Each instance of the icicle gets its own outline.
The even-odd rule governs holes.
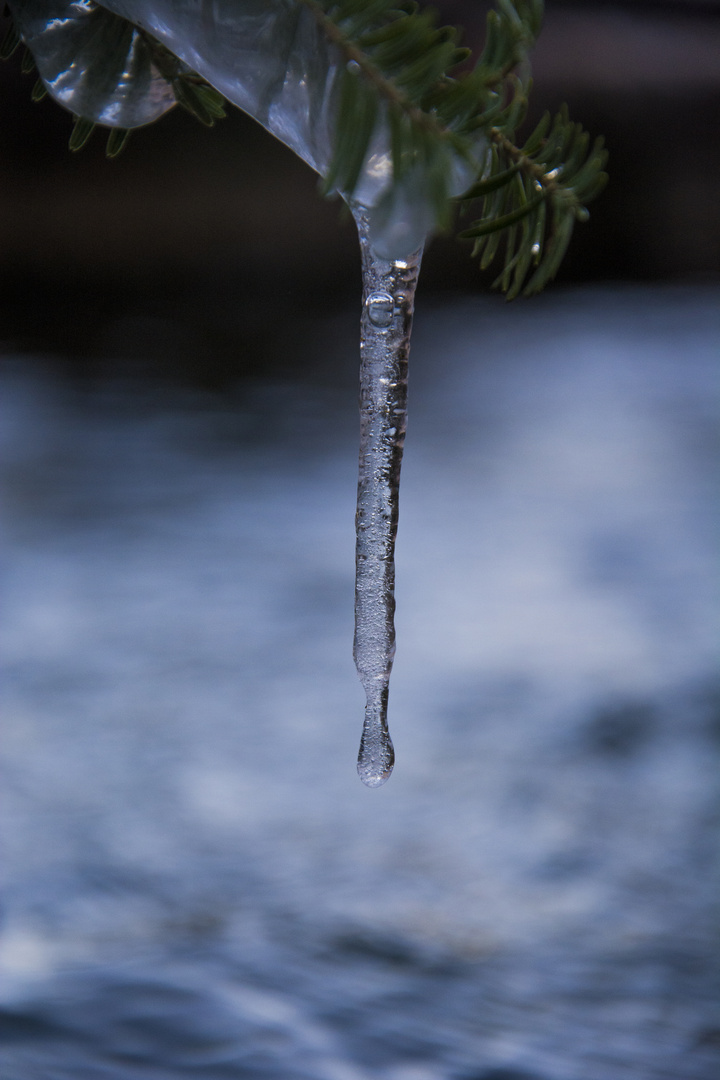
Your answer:
[[[399,481],[407,417],[407,372],[414,296],[423,248],[404,259],[391,262],[379,258],[370,246],[368,217],[364,208],[353,208],[360,240],[363,272],[363,303],[361,328],[360,409],[361,424],[356,532],[356,577],[354,659],[367,700],[358,764],[359,777],[369,787],[379,787],[390,777],[394,763],[394,751],[387,724],[388,685],[395,651],[394,547],[398,520]]]

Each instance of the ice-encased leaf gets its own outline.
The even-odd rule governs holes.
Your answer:
[[[327,39],[311,10],[295,0],[102,0],[102,7],[87,0],[11,0],[10,7],[24,40],[34,54],[40,74],[51,95],[75,114],[105,125],[131,128],[152,122],[175,104],[176,97],[167,65],[179,57],[183,72],[195,71],[235,105],[251,115],[324,177],[333,159],[340,84],[347,65],[341,51]],[[378,117],[350,202],[369,209],[369,226],[376,252],[386,259],[401,258],[418,248],[436,220],[432,199],[417,169],[399,181],[394,178],[386,107],[379,102]],[[473,165],[459,159],[452,163],[451,194],[460,193],[477,174]],[[138,27],[164,46],[170,55],[158,59],[157,51]]]

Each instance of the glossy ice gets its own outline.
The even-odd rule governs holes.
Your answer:
[[[146,39],[125,21],[109,16],[107,11],[88,1],[52,3],[47,0],[11,0],[10,7],[15,23],[26,45],[31,51],[39,74],[51,96],[71,112],[111,127],[138,127],[155,121],[176,104],[175,96],[171,85],[158,70]]]
[[[135,126],[156,118],[175,103],[171,75],[135,27],[143,27],[232,102],[254,117],[320,173],[326,173],[331,160],[339,73],[345,68],[343,54],[326,40],[312,11],[304,5],[272,0],[216,0],[210,5],[192,0],[110,0],[102,5],[32,0],[12,7],[22,33],[33,52],[49,91],[66,107],[110,126]],[[400,184],[394,183],[387,124],[379,123],[372,137],[352,204],[360,236],[363,270],[363,306],[361,348],[361,437],[357,514],[356,581],[354,660],[368,699],[357,771],[370,788],[383,784],[393,769],[394,753],[387,726],[388,683],[395,650],[394,547],[398,515],[399,478],[406,425],[408,360],[414,296],[424,239],[434,226],[434,213],[422,169],[411,169]],[[459,158],[452,164],[451,190],[461,192],[478,169]],[[485,145],[480,138],[477,145],[480,159]]]
[[[361,246],[363,271],[363,303],[361,329],[360,408],[361,425],[356,533],[356,577],[354,659],[367,699],[357,773],[368,787],[378,787],[388,779],[394,765],[394,752],[387,725],[388,684],[395,651],[394,547],[397,529],[400,472],[407,420],[407,379],[414,296],[422,253],[421,248],[406,260],[391,262],[378,258],[371,245],[367,215],[360,211],[355,214]]]
[[[212,5],[192,0],[104,0],[101,6],[86,0],[11,0],[10,7],[21,33],[36,59],[39,72],[51,95],[70,111],[109,126],[136,127],[153,121],[176,104],[171,82],[144,37],[126,23],[108,17],[108,11],[148,31],[191,69],[200,74],[234,104],[252,116],[323,176],[331,161],[340,72],[345,68],[344,58],[322,33],[310,8],[283,0],[213,0]],[[377,253],[386,259],[401,258],[419,248],[435,221],[423,170],[411,170],[399,185],[393,183],[388,127],[381,121],[370,144],[352,202],[367,209],[368,228]],[[477,145],[477,161],[454,160],[449,184],[453,194],[461,193],[481,169],[487,145],[481,137]]]

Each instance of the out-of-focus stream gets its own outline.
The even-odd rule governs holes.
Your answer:
[[[508,1080],[714,1080],[720,1073],[716,895],[719,721],[716,458],[720,313],[717,290],[579,291],[507,308],[483,299],[418,309],[411,360],[410,403],[397,553],[398,649],[389,702],[397,765],[387,787],[370,792],[354,769],[364,701],[351,659],[357,423],[354,392],[312,379],[250,384],[222,397],[142,382],[68,383],[40,358],[9,356],[3,364],[4,579],[4,918],[1,1072],[11,1080]],[[333,349],[333,327],[318,326],[317,350]]]

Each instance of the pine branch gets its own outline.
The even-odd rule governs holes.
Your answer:
[[[481,265],[488,266],[496,253],[499,239],[505,239],[504,269],[494,283],[512,299],[521,293],[530,296],[540,291],[557,273],[571,238],[575,223],[589,218],[586,204],[599,195],[608,180],[604,168],[608,157],[601,137],[591,147],[589,138],[580,125],[570,121],[565,105],[551,124],[550,114],[546,113],[523,147],[519,149],[497,129],[492,130],[493,149],[491,168],[488,176],[471,187],[462,197],[466,201],[482,198],[482,216],[460,235],[460,239],[475,239],[473,255],[480,256],[485,251]],[[516,249],[517,234],[514,228],[519,222],[523,223],[522,235]]]
[[[357,127],[357,118],[363,113],[362,102],[370,86],[383,103],[391,133],[394,180],[399,181],[418,164],[429,174],[438,223],[448,217],[453,154],[467,162],[476,162],[480,134],[490,129],[493,120],[503,111],[503,89],[499,90],[513,68],[527,62],[527,55],[539,29],[542,7],[540,0],[498,0],[498,10],[489,13],[485,47],[473,71],[454,79],[450,73],[469,56],[469,51],[459,47],[459,33],[454,27],[436,27],[434,13],[392,0],[372,0],[368,4],[352,0],[298,0],[315,18],[327,40],[339,49],[345,62],[336,127],[336,148],[325,182],[325,191],[337,186],[347,198],[353,194],[358,170],[345,169],[345,131],[352,130],[355,146],[355,160],[365,158],[378,118]]]
[[[589,150],[589,136],[561,110],[550,130],[550,116],[545,116],[523,147],[516,145],[513,138],[525,115],[530,87],[528,55],[541,26],[542,3],[498,0],[497,9],[488,14],[485,46],[473,70],[453,79],[451,72],[468,55],[459,49],[457,31],[449,27],[437,28],[429,12],[380,0],[365,4],[352,0],[298,0],[310,9],[328,40],[340,50],[346,63],[337,119],[335,153],[324,183],[327,191],[335,185],[351,197],[378,121],[378,110],[365,96],[370,85],[384,103],[392,136],[393,173],[396,183],[419,164],[424,167],[435,202],[436,220],[441,227],[447,223],[450,204],[449,178],[452,153],[470,161],[481,134],[491,145],[489,169],[459,198],[464,202],[482,199],[481,217],[459,236],[475,240],[473,251],[485,269],[494,260],[502,239],[505,250],[503,270],[494,283],[511,298],[538,292],[556,274],[570,240],[575,222],[587,220],[586,204],[604,188],[607,153],[600,139]],[[353,155],[347,152],[352,137]]]
[[[332,152],[320,167],[325,194],[335,190],[352,202],[377,139],[389,146],[391,193],[410,183],[415,197],[429,205],[436,229],[449,226],[454,204],[478,205],[480,214],[459,237],[474,241],[473,252],[484,269],[503,251],[503,267],[495,282],[510,298],[537,293],[557,272],[577,221],[588,219],[586,204],[598,195],[607,180],[604,170],[607,154],[600,139],[591,146],[589,136],[569,118],[565,106],[553,120],[547,114],[522,146],[514,135],[524,120],[531,88],[529,54],[542,25],[543,0],[497,0],[487,17],[485,43],[473,67],[456,27],[438,26],[435,13],[408,0],[267,0],[267,15],[277,20],[280,65],[270,92],[280,93],[292,65],[298,14],[305,11],[316,28],[319,50],[335,74],[329,85],[322,71],[314,74],[334,118]],[[106,115],[104,103],[117,101],[118,87],[153,85],[153,120],[176,102],[209,127],[224,114],[225,98],[147,30],[98,5],[84,5],[68,18],[82,20],[89,33],[79,57],[60,55],[58,62],[84,65],[83,94],[91,87],[93,108],[89,115],[80,99],[69,147],[79,149]],[[129,128],[148,121],[131,114],[123,127],[110,127],[107,154],[114,157],[126,143]],[[0,52],[9,56],[22,39],[12,25]],[[47,78],[36,82],[32,97],[39,101],[49,84]],[[26,51],[22,70],[32,70],[33,54]],[[459,190],[458,174],[465,175],[466,191]]]

